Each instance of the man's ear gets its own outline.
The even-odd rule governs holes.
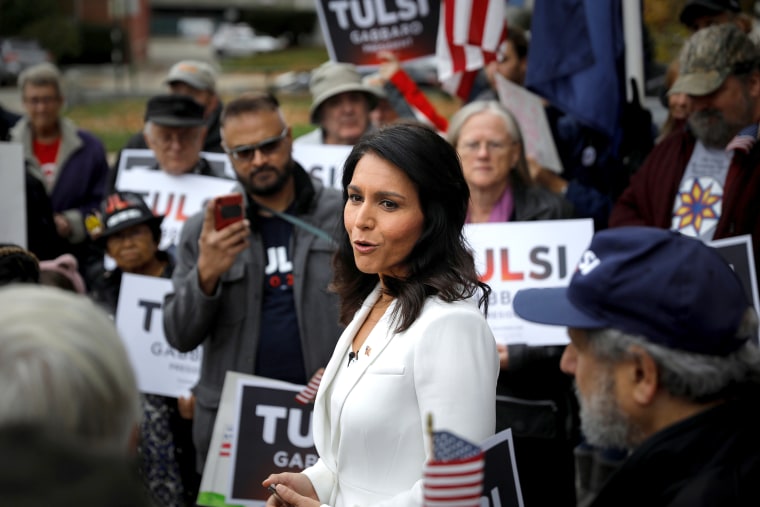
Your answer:
[[[760,71],[754,69],[750,74],[748,78],[749,95],[756,99],[760,99]]]
[[[644,406],[651,404],[653,402],[659,386],[659,371],[656,363],[650,354],[642,348],[638,346],[631,346],[630,351],[632,357],[631,361],[630,370],[632,376],[631,383],[631,397],[637,403]]]

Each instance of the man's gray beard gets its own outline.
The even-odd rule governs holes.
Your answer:
[[[710,111],[695,111],[689,116],[688,122],[695,137],[703,143],[706,147],[718,149],[724,149],[742,127],[737,128],[726,123],[721,113]]]
[[[581,429],[586,440],[592,445],[604,448],[617,448],[621,449],[630,448],[639,444],[644,439],[641,430],[622,412],[615,396],[615,380],[612,370],[606,369],[595,379],[596,384],[593,392],[585,399],[575,386],[576,393],[580,406]]]

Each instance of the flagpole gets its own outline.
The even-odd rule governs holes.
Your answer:
[[[639,98],[644,98],[644,64],[641,7],[641,0],[619,0],[622,5],[622,16],[625,46],[626,90],[626,97],[629,102],[632,98],[632,90],[630,86],[631,77],[635,79]]]

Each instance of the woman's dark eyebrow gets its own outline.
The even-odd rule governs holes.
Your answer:
[[[379,197],[383,198],[383,197],[399,199],[405,199],[405,196],[396,192],[388,191],[380,191],[373,194],[375,197]],[[348,185],[346,189],[356,192],[361,193],[360,189],[354,185]]]

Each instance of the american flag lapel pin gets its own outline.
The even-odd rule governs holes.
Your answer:
[[[370,356],[371,351],[371,347],[370,346],[366,346],[365,349],[365,354],[366,356]]]

